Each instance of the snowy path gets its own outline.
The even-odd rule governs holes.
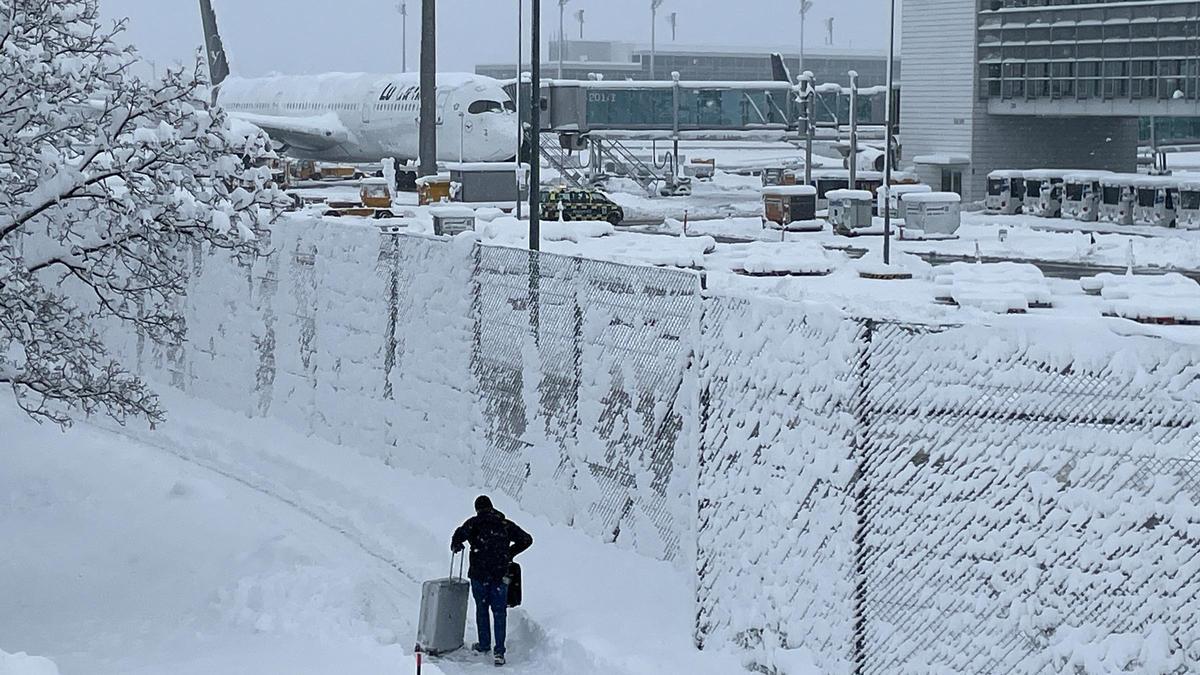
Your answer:
[[[15,599],[16,612],[0,612],[0,649],[41,654],[56,660],[64,673],[247,673],[410,672],[420,580],[446,574],[448,533],[466,515],[475,493],[390,468],[348,449],[295,434],[272,422],[244,419],[180,396],[167,396],[172,419],[161,431],[107,430],[83,424],[65,434],[24,420],[5,398],[0,406],[0,426],[14,442],[0,462],[0,541],[17,542],[14,555],[0,556],[0,597]],[[735,657],[697,652],[691,647],[692,590],[684,573],[520,512],[498,498],[498,505],[535,535],[535,546],[525,555],[527,607],[510,614],[510,671],[524,673],[726,673],[740,670]],[[461,657],[439,664],[444,673],[495,672],[489,664]]]

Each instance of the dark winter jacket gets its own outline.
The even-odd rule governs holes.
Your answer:
[[[533,542],[532,537],[518,526],[505,518],[504,514],[494,509],[486,509],[469,519],[453,533],[452,547],[456,548],[466,542],[471,544],[468,578],[486,583],[494,583],[500,580],[507,574],[509,566],[515,556],[529,548]]]

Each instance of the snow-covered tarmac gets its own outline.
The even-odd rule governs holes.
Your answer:
[[[171,419],[157,430],[111,428],[82,423],[66,432],[27,420],[6,394],[0,401],[4,454],[0,464],[0,599],[0,650],[41,655],[55,661],[63,675],[379,673],[415,673],[412,654],[420,581],[447,574],[449,533],[467,516],[476,492],[388,467],[349,448],[306,437],[270,420],[250,420],[171,392],[164,392]],[[730,673],[742,670],[735,655],[698,651],[692,646],[693,590],[686,572],[521,512],[499,494],[496,505],[534,534],[535,546],[521,558],[525,568],[525,606],[510,614],[510,673]],[[491,664],[463,655],[425,668],[425,673],[495,672]]]

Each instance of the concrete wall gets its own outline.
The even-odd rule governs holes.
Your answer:
[[[975,121],[969,176],[964,171],[964,201],[983,199],[987,173],[996,169],[1055,168],[1102,169],[1127,172],[1135,172],[1138,140],[1138,123],[1136,118],[1070,118],[1001,116],[981,114]]]
[[[914,156],[935,154],[970,155],[974,121],[977,114],[975,91],[975,3],[962,0],[904,0],[902,34],[903,56],[905,67],[902,85],[900,118],[902,147],[901,166],[908,166]],[[921,167],[918,173],[923,181],[937,187],[940,181],[937,167]]]

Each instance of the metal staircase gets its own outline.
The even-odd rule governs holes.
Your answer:
[[[566,151],[559,143],[556,134],[538,134],[540,154],[544,163],[555,169],[560,175],[563,182],[574,187],[589,187],[589,182],[584,172],[580,167],[571,166],[567,159],[568,155]]]
[[[644,162],[617,140],[605,139],[601,145],[601,156],[597,158],[604,173],[632,179],[653,196],[656,192],[657,183],[666,181],[666,177],[656,172],[654,168]]]

